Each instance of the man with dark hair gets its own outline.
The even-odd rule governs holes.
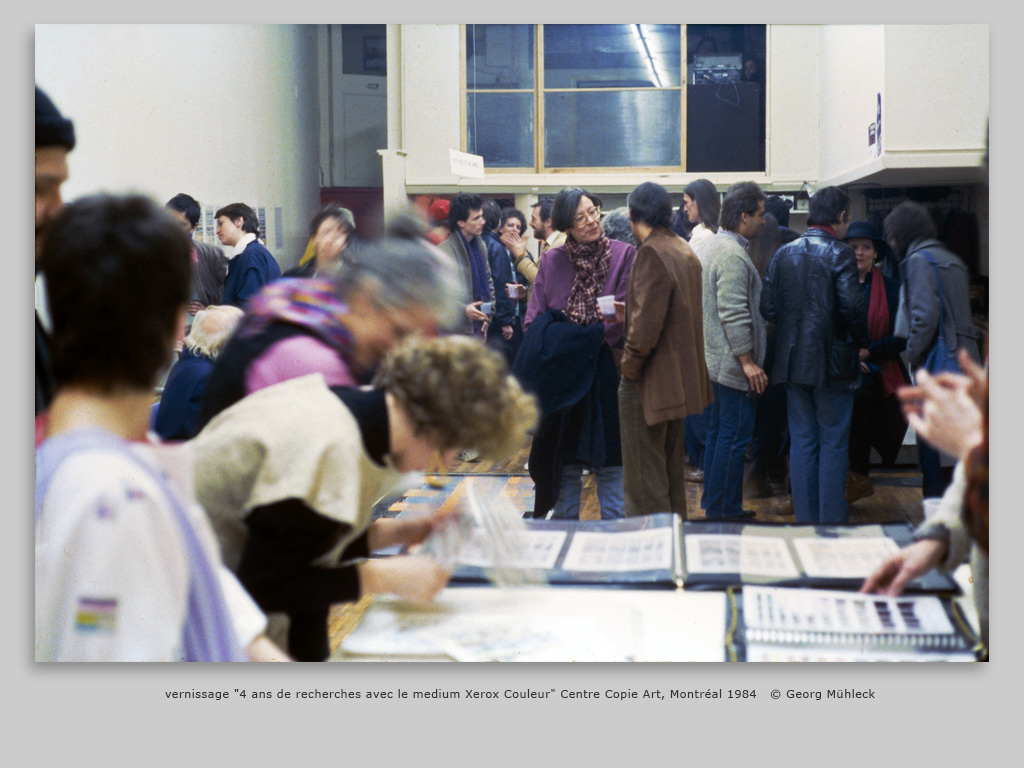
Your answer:
[[[756,413],[756,398],[767,388],[768,378],[762,368],[766,350],[766,327],[758,312],[762,280],[746,249],[748,242],[758,235],[764,223],[764,194],[755,182],[740,182],[729,188],[723,200],[718,233],[701,243],[704,335],[704,350],[713,398],[708,418],[704,464],[702,505],[708,518],[736,520],[753,517],[755,513],[742,510],[742,492],[745,448],[752,437]]]
[[[466,291],[465,300],[464,319],[458,327],[459,331],[486,341],[491,317],[482,311],[483,304],[493,302],[494,284],[489,264],[487,247],[482,237],[485,226],[482,200],[478,195],[460,192],[449,203],[449,227],[452,234],[438,247],[452,256],[460,267],[463,275],[463,284]]]
[[[512,265],[512,258],[500,239],[500,228],[502,220],[501,207],[495,200],[486,200],[483,205],[485,225],[482,237],[487,248],[488,264],[491,272],[494,289],[494,311],[492,323],[500,332],[489,333],[488,343],[504,355],[510,367],[513,360],[511,353],[511,342],[514,334],[517,304],[508,294],[507,286],[515,283]]]
[[[912,371],[920,368],[937,343],[940,324],[949,350],[967,349],[973,360],[980,361],[980,344],[982,333],[972,322],[969,294],[969,273],[963,261],[944,246],[937,238],[937,229],[930,213],[922,204],[912,201],[904,201],[896,206],[883,221],[884,236],[895,252],[899,264],[904,300],[901,304],[903,317],[896,322],[907,329],[906,351]],[[918,461],[922,472],[922,491],[925,498],[941,497],[952,480],[954,457],[944,456],[917,436]]]
[[[204,242],[197,242],[193,239],[201,214],[201,207],[198,201],[183,192],[172,197],[164,206],[181,225],[190,238],[192,251],[193,277],[187,309],[188,315],[187,321],[189,325],[196,313],[206,307],[220,304],[224,281],[228,270],[228,259],[221,248]]]
[[[686,519],[687,507],[684,468],[684,417],[702,412],[712,397],[704,353],[701,264],[689,245],[669,229],[672,217],[671,199],[666,189],[649,181],[630,192],[627,203],[633,237],[640,245],[631,270],[625,305],[625,341],[618,396],[622,447],[625,515],[633,516],[671,510]]]
[[[73,122],[62,115],[48,96],[36,85],[35,93],[35,275],[40,273],[39,255],[44,241],[47,226],[63,208],[61,187],[68,177],[67,154],[76,146]],[[35,416],[46,410],[54,394],[54,385],[50,369],[48,335],[39,311],[40,299],[45,306],[45,296],[37,292],[35,323]]]
[[[234,203],[223,207],[216,212],[216,232],[222,243],[233,248],[226,278],[224,283],[221,303],[241,307],[264,286],[281,277],[280,267],[269,251],[257,238],[259,223],[255,210],[243,203]]]
[[[539,241],[539,256],[543,255],[548,249],[564,245],[566,235],[564,231],[556,230],[552,224],[552,210],[554,202],[554,198],[547,197],[542,199],[533,205],[530,222],[534,237]]]
[[[789,227],[790,211],[792,203],[778,196],[768,196],[765,202],[765,210],[766,214],[772,214],[778,223],[781,240],[781,244],[786,244],[798,238],[800,235]]]
[[[807,231],[797,240],[780,248],[767,266],[761,300],[761,314],[776,325],[775,357],[771,375],[773,382],[786,384],[788,422],[791,442],[790,469],[794,511],[798,523],[845,523],[849,518],[845,490],[848,467],[849,429],[861,360],[868,358],[867,310],[859,286],[854,251],[843,241],[850,221],[850,199],[839,187],[824,187],[811,198]]]

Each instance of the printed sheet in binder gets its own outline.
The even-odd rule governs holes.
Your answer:
[[[739,607],[737,629],[734,635],[744,649],[746,661],[974,661],[974,637],[953,604],[936,596],[906,595],[895,597],[816,589],[744,586]]]

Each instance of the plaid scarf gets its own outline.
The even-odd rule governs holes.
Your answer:
[[[573,266],[575,273],[567,304],[566,315],[571,322],[585,326],[602,320],[597,308],[597,297],[601,295],[610,269],[610,241],[602,230],[598,240],[588,244],[580,244],[569,234],[564,245],[569,262]]]

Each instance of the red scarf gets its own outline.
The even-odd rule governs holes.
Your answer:
[[[868,327],[870,340],[875,341],[886,336],[890,335],[890,316],[887,297],[882,274],[878,267],[873,267],[871,274],[871,283],[868,313]],[[893,395],[897,389],[905,385],[905,381],[896,359],[889,359],[880,363],[882,387],[885,396]]]
[[[601,294],[610,269],[610,241],[603,231],[597,241],[587,244],[580,244],[569,234],[564,245],[569,262],[573,266],[575,273],[567,304],[566,315],[571,322],[581,325],[589,325],[602,319],[597,308],[597,297]]]

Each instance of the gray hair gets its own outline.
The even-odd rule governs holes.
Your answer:
[[[631,245],[638,247],[632,232],[629,208],[624,206],[610,211],[602,218],[601,225],[604,232],[609,239],[622,241]]]
[[[335,278],[340,296],[347,297],[352,290],[365,291],[379,308],[399,308],[415,305],[423,307],[432,314],[440,328],[453,328],[463,313],[462,296],[467,293],[461,271],[453,258],[428,242],[417,237],[397,236],[392,228],[391,234],[378,242],[368,243],[346,259]]]
[[[185,346],[190,352],[215,359],[243,316],[243,311],[238,307],[227,305],[212,305],[197,312],[188,336],[184,340]]]

